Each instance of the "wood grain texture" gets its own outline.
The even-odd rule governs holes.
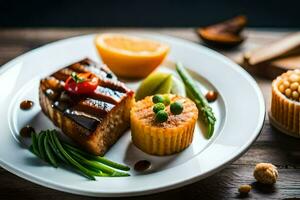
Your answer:
[[[139,197],[125,198],[123,199],[142,199],[140,200],[161,199],[230,199],[243,198],[237,193],[238,187],[242,184],[253,184],[254,188],[246,199],[277,199],[300,198],[300,140],[289,137],[282,134],[270,126],[267,116],[261,134],[257,140],[245,154],[239,159],[221,171],[210,177],[190,185],[177,189],[157,194]],[[151,31],[183,38],[191,41],[199,43],[200,41],[195,33],[194,29],[178,29],[174,28],[146,29],[83,29],[79,28],[57,29],[52,28],[50,29],[0,29],[0,63],[1,65],[19,55],[32,49],[53,41],[84,34],[102,32],[121,32],[128,31],[132,32]],[[20,178],[0,168],[0,199],[35,199],[39,200],[44,199],[60,199],[71,200],[92,199],[92,198],[69,194],[42,187]],[[218,51],[234,60],[238,60],[241,53],[251,49],[271,42],[289,33],[286,31],[261,31],[252,29],[245,32],[248,38],[239,48],[228,51]],[[270,162],[276,165],[279,169],[279,177],[278,181],[274,187],[266,187],[256,184],[252,175],[254,166],[259,162]],[[271,83],[269,80],[259,78],[254,75],[263,93],[266,103],[266,107],[268,110],[270,105]]]

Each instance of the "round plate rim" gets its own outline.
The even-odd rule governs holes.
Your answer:
[[[206,51],[218,57],[224,61],[226,61],[231,68],[239,73],[243,78],[247,79],[248,82],[255,91],[258,97],[259,106],[263,110],[258,117],[260,118],[259,124],[256,127],[252,134],[247,143],[239,147],[239,151],[232,157],[222,164],[224,165],[219,166],[208,172],[194,177],[190,179],[184,180],[174,184],[167,185],[163,187],[150,189],[145,191],[132,191],[124,192],[124,191],[115,193],[113,192],[104,193],[85,191],[81,191],[74,189],[66,187],[59,187],[50,181],[45,181],[39,177],[31,176],[25,173],[21,170],[15,168],[11,166],[4,161],[0,157],[0,166],[12,173],[18,176],[27,180],[43,186],[61,191],[68,192],[75,194],[90,196],[106,197],[119,196],[133,196],[149,194],[164,191],[186,185],[192,183],[209,176],[226,167],[230,163],[237,159],[245,152],[249,149],[251,145],[256,139],[259,135],[263,127],[264,122],[266,114],[265,110],[265,104],[263,96],[261,91],[255,80],[242,68],[228,58],[219,53],[204,46],[201,46],[191,41],[176,37],[168,35],[147,31],[139,33],[135,35],[142,35],[144,34],[149,36],[153,35],[158,37],[167,38],[178,41],[182,42],[187,43],[196,47],[200,47]],[[0,69],[0,76],[8,69],[14,66],[13,63],[16,62],[26,56],[49,46],[78,38],[85,37],[90,37],[96,34],[89,34],[87,35],[82,35],[59,40],[46,44],[42,46],[29,51],[11,60],[3,65]],[[129,34],[133,34],[130,31]]]

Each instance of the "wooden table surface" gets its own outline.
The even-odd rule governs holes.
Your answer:
[[[254,184],[255,187],[247,198],[254,199],[271,199],[300,198],[300,140],[289,137],[282,134],[270,126],[267,116],[261,134],[248,151],[241,157],[223,170],[210,177],[190,185],[177,189],[152,195],[138,197],[126,198],[124,199],[142,199],[140,200],[161,199],[225,199],[242,198],[237,194],[238,187],[242,184]],[[10,60],[17,56],[47,43],[61,39],[84,34],[109,31],[128,31],[132,32],[149,31],[175,36],[196,42],[201,43],[194,30],[190,28],[172,29],[168,28],[152,29],[88,29],[84,28],[60,29],[53,28],[49,29],[44,28],[42,29],[0,29],[0,66]],[[57,191],[43,187],[22,179],[0,168],[0,199],[49,199],[65,199],[69,200],[90,199],[90,197],[79,196]],[[248,38],[244,44],[237,49],[220,52],[235,60],[242,52],[262,45],[273,41],[289,33],[288,31],[281,31],[275,30],[271,31],[252,29],[246,31]],[[277,183],[272,187],[260,187],[256,185],[252,175],[255,164],[261,162],[270,162],[277,166],[279,171],[279,178]],[[270,85],[271,81],[254,76],[264,94],[267,110],[270,106]],[[232,133],[235,134],[243,134],[241,133]]]

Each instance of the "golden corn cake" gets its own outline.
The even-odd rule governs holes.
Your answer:
[[[193,139],[194,130],[195,126],[198,116],[198,110],[194,102],[187,98],[175,95],[168,95],[170,102],[181,102],[183,110],[180,114],[173,114],[170,109],[170,105],[167,105],[164,110],[164,111],[168,116],[165,122],[157,122],[155,112],[153,112],[153,106],[155,105],[152,100],[153,96],[149,96],[142,100],[137,102],[133,107],[131,111],[130,117],[131,121],[131,128],[132,140],[135,145],[140,149],[145,152],[149,154],[158,155],[168,155],[176,153],[181,151],[188,147],[191,143]]]

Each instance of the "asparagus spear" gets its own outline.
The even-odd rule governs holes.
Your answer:
[[[181,63],[177,63],[176,65],[176,69],[184,84],[186,88],[188,97],[192,99],[195,103],[201,115],[200,115],[207,127],[207,138],[211,137],[214,131],[214,127],[215,125],[216,119],[212,110],[207,101],[203,95],[193,79],[186,70]]]

